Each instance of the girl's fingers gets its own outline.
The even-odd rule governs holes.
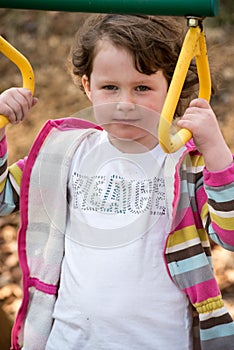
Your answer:
[[[17,100],[13,99],[6,103],[7,107],[6,110],[7,112],[3,114],[6,115],[11,123],[17,123],[21,121],[23,119],[24,113],[23,107]]]
[[[32,107],[36,105],[38,102],[38,98],[34,97],[33,96]]]
[[[210,105],[208,101],[202,98],[199,98],[192,100],[189,105],[189,107],[206,108],[204,109],[210,108]]]
[[[24,88],[12,88],[2,93],[1,97],[0,104],[1,113],[8,117],[9,121],[12,123],[18,123],[24,119],[24,118],[29,112],[32,106],[36,104],[38,100],[32,96],[31,92],[28,90]]]
[[[33,97],[29,91],[24,91],[20,90],[18,94],[16,94],[15,99],[15,108],[14,110],[16,118],[15,122],[17,123],[23,120],[26,115],[27,115],[29,111],[32,106]]]

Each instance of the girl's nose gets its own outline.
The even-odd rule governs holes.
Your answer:
[[[118,102],[117,105],[117,110],[125,113],[135,110],[135,104],[131,102]]]

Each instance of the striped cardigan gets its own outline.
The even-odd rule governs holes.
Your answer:
[[[64,235],[66,227],[66,187],[68,170],[73,154],[83,138],[97,129],[93,124],[75,119],[61,119],[47,122],[39,134],[27,158],[12,165],[7,172],[6,163],[6,144],[4,140],[0,145],[1,165],[1,214],[8,214],[18,208],[18,196],[20,187],[21,226],[19,232],[19,256],[23,277],[23,300],[12,331],[12,349],[37,350],[44,349],[53,322],[52,314],[58,288],[61,264],[64,253]],[[217,243],[230,250],[234,250],[234,165],[222,171],[210,173],[204,168],[203,159],[190,141],[186,146],[175,153],[166,157],[165,170],[166,195],[170,221],[170,230],[165,248],[165,262],[170,276],[174,282],[188,297],[192,305],[194,317],[194,341],[193,350],[234,350],[234,322],[225,308],[217,283],[213,274],[209,236]]]

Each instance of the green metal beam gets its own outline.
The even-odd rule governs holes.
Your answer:
[[[219,8],[219,0],[0,0],[0,8],[27,9],[57,11],[80,12],[101,13],[114,13],[137,14],[144,14],[161,15],[165,16],[169,15],[176,16],[184,16],[211,17],[217,15]]]

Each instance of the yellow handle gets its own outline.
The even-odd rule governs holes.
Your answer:
[[[175,111],[191,61],[195,56],[199,81],[199,97],[209,101],[211,94],[211,82],[205,37],[204,32],[199,25],[195,27],[190,27],[186,35],[174,73],[162,111],[159,123],[159,128],[158,132],[159,142],[161,146],[166,153],[172,153],[176,151],[192,138],[192,133],[186,129],[180,129],[175,135],[171,136],[171,128]]]
[[[1,36],[0,37],[0,51],[14,63],[18,67],[21,72],[22,77],[23,81],[23,87],[29,89],[34,95],[34,75],[33,70],[28,60],[17,50],[10,44]],[[4,127],[9,121],[7,117],[0,115],[0,128]]]

